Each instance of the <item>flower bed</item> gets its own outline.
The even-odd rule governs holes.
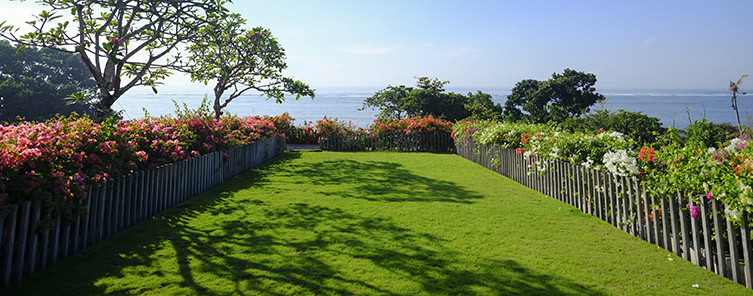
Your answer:
[[[178,114],[176,118],[164,117],[97,124],[87,118],[61,118],[43,123],[26,123],[0,127],[0,209],[29,200],[41,200],[47,217],[54,216],[59,213],[68,219],[84,213],[86,209],[78,206],[78,201],[86,198],[85,185],[110,179],[136,171],[208,153],[257,141],[277,134],[276,124],[287,122],[287,118],[251,117],[241,118],[229,116],[215,121],[210,114],[199,112]]]
[[[753,147],[747,138],[737,138],[717,148],[703,148],[680,145],[674,142],[662,146],[658,144],[639,148],[635,146],[633,141],[620,133],[601,130],[590,133],[572,133],[560,131],[550,126],[518,123],[501,123],[470,120],[456,124],[453,133],[456,141],[472,140],[480,145],[498,145],[504,148],[516,149],[518,154],[522,154],[528,159],[534,155],[599,169],[625,176],[633,176],[641,179],[648,192],[657,197],[673,197],[679,192],[694,199],[696,203],[703,199],[718,199],[726,204],[725,212],[734,220],[740,220],[742,211],[753,212]],[[546,171],[547,163],[533,163],[539,173]],[[692,217],[698,217],[697,208],[689,207]]]

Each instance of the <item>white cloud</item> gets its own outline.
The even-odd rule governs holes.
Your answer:
[[[341,52],[356,55],[378,55],[389,54],[395,52],[395,47],[387,47],[365,46],[353,46],[355,47],[350,47],[342,49]]]

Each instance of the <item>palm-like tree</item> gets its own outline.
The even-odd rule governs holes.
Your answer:
[[[743,136],[743,131],[742,126],[740,120],[737,104],[737,99],[736,99],[738,91],[739,91],[739,86],[743,79],[750,75],[744,74],[746,75],[743,75],[735,82],[730,81],[730,83],[729,88],[732,93],[732,106],[735,111],[738,125],[739,132],[741,137]]]

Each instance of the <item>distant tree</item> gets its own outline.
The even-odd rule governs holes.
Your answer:
[[[540,81],[529,79],[518,82],[512,90],[505,104],[505,120],[510,121],[516,121],[523,120],[528,122],[543,123],[551,121],[559,122],[571,117],[577,117],[588,112],[593,104],[605,100],[604,96],[595,92],[596,75],[580,72],[566,68],[562,74],[554,73],[548,81]]]
[[[168,65],[177,62],[180,58],[169,60],[167,55],[185,41],[197,38],[201,27],[207,22],[207,18],[227,12],[223,7],[227,0],[192,0],[170,1],[134,0],[46,0],[41,2],[47,10],[43,10],[32,20],[27,22],[31,27],[31,32],[17,36],[18,28],[4,21],[0,22],[0,37],[29,46],[47,48],[65,52],[78,54],[96,82],[97,92],[96,109],[94,119],[100,122],[112,113],[111,107],[122,95],[135,86],[151,86],[156,93],[155,86],[170,74],[157,64],[163,61]],[[84,100],[90,97],[79,93],[75,98]]]
[[[601,129],[620,132],[640,145],[648,145],[656,142],[658,137],[666,133],[667,129],[663,127],[659,119],[639,112],[630,112],[623,110],[612,112],[602,109],[587,114],[581,117],[573,118],[567,118],[558,125],[565,130],[591,133],[597,130]]]
[[[730,83],[729,88],[732,93],[732,108],[734,109],[736,116],[738,126],[738,130],[741,137],[743,134],[743,128],[741,123],[738,109],[737,104],[737,94],[739,91],[739,86],[744,78],[745,78],[749,75],[745,74],[747,75],[743,75],[735,82],[730,81]]]
[[[477,93],[468,93],[467,97],[467,101],[464,106],[466,110],[470,113],[470,118],[476,120],[484,120],[503,121],[503,109],[498,102],[495,104],[492,100],[492,96],[477,90]]]
[[[189,55],[186,63],[175,65],[175,69],[189,73],[193,81],[200,81],[206,84],[210,81],[215,81],[214,94],[214,106],[215,118],[219,119],[223,109],[233,100],[248,90],[255,90],[280,103],[285,100],[285,93],[295,94],[297,100],[302,96],[314,97],[315,93],[309,86],[300,81],[282,75],[282,70],[287,68],[284,50],[268,29],[258,27],[248,30],[242,28],[246,21],[239,14],[221,15],[200,30],[200,38],[193,39],[188,48]],[[221,98],[225,92],[232,89],[230,96],[221,102]]]
[[[402,119],[400,118],[419,116],[425,117],[429,115],[451,121],[458,121],[478,113],[477,118],[484,118],[493,117],[493,112],[497,112],[500,117],[503,109],[491,101],[491,95],[486,94],[479,91],[475,94],[471,93],[466,96],[452,92],[446,93],[444,87],[450,81],[442,81],[436,78],[417,77],[417,88],[401,86],[390,86],[377,92],[372,97],[367,97],[361,110],[368,108],[377,108],[381,111],[377,116],[380,120]]]
[[[96,85],[85,66],[75,55],[47,49],[22,48],[12,45],[6,41],[0,41],[0,122],[12,122],[18,117],[33,121],[43,121],[59,115],[67,115],[72,113],[87,114],[94,110],[92,106],[84,103],[69,104],[63,99],[71,94],[87,90],[92,90]]]
[[[704,117],[702,120],[696,121],[681,131],[680,132],[687,146],[702,147],[720,147],[727,141],[737,136],[738,128],[728,123],[722,123],[720,124],[709,122]]]

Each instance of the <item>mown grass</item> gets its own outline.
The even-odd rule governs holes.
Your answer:
[[[689,295],[700,294],[729,295],[751,294],[751,290],[695,266],[558,201],[550,199],[455,155],[420,153],[378,153],[288,152],[283,156],[134,227],[56,265],[42,273],[0,292],[4,295],[90,295],[113,294],[160,295],[299,295],[312,294],[347,295],[378,294],[401,295],[442,294],[448,295],[561,294]]]

